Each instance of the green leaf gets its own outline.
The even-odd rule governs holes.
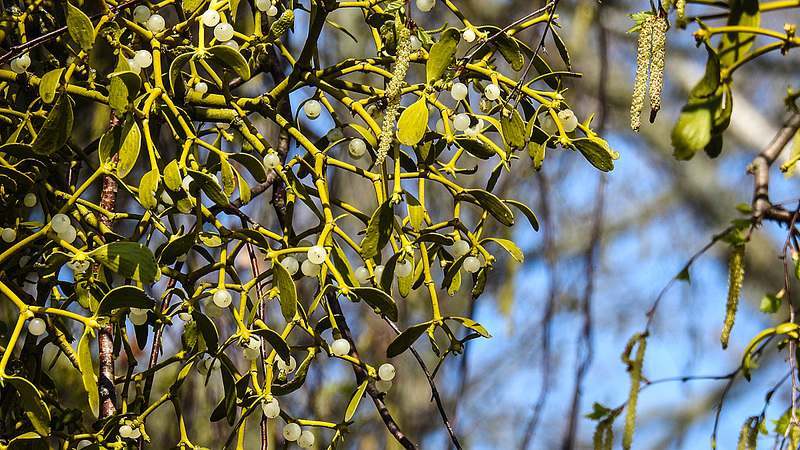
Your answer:
[[[158,280],[161,274],[152,252],[148,247],[136,242],[129,242],[119,241],[107,244],[88,253],[91,258],[126,278],[128,278],[145,283],[152,283]]]
[[[474,138],[466,137],[457,137],[455,140],[458,145],[471,155],[482,160],[487,160],[496,154],[496,152],[493,148]]]
[[[423,96],[404,110],[397,122],[397,137],[401,144],[412,146],[418,143],[423,137],[427,129],[427,125],[429,112],[425,98]]]
[[[469,194],[488,212],[501,223],[506,226],[511,226],[514,224],[513,213],[498,197],[486,191],[478,189],[468,189],[464,191]]]
[[[425,322],[411,327],[405,330],[393,339],[393,340],[389,345],[386,352],[387,358],[393,358],[403,353],[417,341],[422,334],[424,334],[431,324],[431,322]]]
[[[704,44],[708,54],[708,60],[706,64],[704,77],[694,86],[689,95],[700,98],[710,96],[717,92],[721,82],[720,67],[720,62],[719,57],[714,49],[706,43]]]
[[[112,74],[109,89],[109,106],[118,111],[125,111],[128,107],[129,103],[136,97],[141,87],[141,78],[135,73],[131,71],[123,71]]]
[[[550,27],[550,33],[554,41],[555,45],[562,60],[565,64],[567,70],[570,70],[571,63],[569,54],[566,46],[564,42],[556,30],[556,28],[551,22]]]
[[[96,315],[100,316],[107,315],[113,310],[119,308],[128,307],[146,309],[154,307],[154,301],[141,289],[134,286],[127,285],[115,288],[108,292],[101,300],[97,310]]]
[[[408,211],[408,216],[412,227],[415,231],[419,231],[425,216],[425,207],[420,204],[419,200],[407,191],[404,191],[405,199]]]
[[[391,236],[394,218],[392,206],[390,201],[386,201],[375,210],[368,224],[365,238],[361,244],[361,255],[364,259],[368,259],[378,255],[383,248],[388,242]]]
[[[441,35],[440,40],[431,47],[428,60],[426,64],[426,81],[428,85],[432,85],[436,81],[443,77],[448,67],[454,62],[454,58],[458,43],[459,43],[461,34],[457,29],[452,27],[445,30]]]
[[[224,157],[220,162],[220,169],[222,184],[222,189],[224,194],[229,197],[234,193],[236,186],[234,171],[232,167],[228,161]]]
[[[289,359],[290,355],[290,348],[280,334],[268,328],[259,328],[250,331],[252,333],[264,338],[273,348],[280,357],[285,361]]]
[[[330,256],[335,268],[342,276],[348,286],[358,286],[359,284],[355,279],[354,273],[350,264],[346,256],[338,244],[334,240],[332,247],[332,251],[330,252]]]
[[[394,322],[398,321],[398,310],[397,305],[390,295],[382,290],[370,287],[358,287],[350,289],[352,292],[390,320]]]
[[[257,182],[262,183],[267,180],[267,174],[263,163],[253,156],[247,153],[240,152],[238,153],[229,154],[229,158],[244,166]]]
[[[177,159],[172,159],[166,166],[164,170],[164,182],[166,187],[172,191],[176,191],[180,189],[182,182],[182,178],[178,167],[178,163]]]
[[[62,147],[67,141],[71,133],[74,120],[72,105],[71,100],[65,92],[58,95],[52,108],[48,114],[45,122],[34,140],[32,144],[32,150],[38,155],[50,155]]]
[[[176,395],[179,389],[190,372],[193,366],[193,361],[190,360],[190,362],[186,363],[179,372],[175,380],[171,386],[170,386],[169,390],[171,395]]]
[[[351,420],[361,400],[364,396],[364,393],[369,383],[369,379],[365,379],[354,393],[351,398],[345,413],[344,420],[345,423]]]
[[[42,76],[39,86],[39,94],[43,102],[51,104],[56,97],[57,89],[60,85],[61,77],[65,69],[60,67],[59,69],[55,69],[48,72]]]
[[[141,179],[139,187],[138,199],[143,208],[148,209],[154,209],[158,205],[158,201],[155,196],[155,194],[158,190],[158,186],[160,181],[160,173],[157,168],[144,174]]]
[[[496,45],[504,59],[509,63],[514,71],[518,71],[522,69],[524,61],[518,41],[504,32],[502,32],[498,35],[497,35],[493,42]]]
[[[692,158],[696,152],[705,148],[711,140],[714,117],[721,100],[721,90],[717,89],[718,95],[702,98],[690,97],[688,104],[684,106],[677,124],[671,133],[671,140],[675,156],[678,160],[687,160]]]
[[[685,267],[676,277],[676,279],[680,281],[686,281],[687,283],[691,283],[690,273],[688,269],[688,267]]]
[[[184,11],[189,12],[194,12],[198,10],[205,2],[205,0],[183,0],[183,3],[182,1]]]
[[[291,322],[295,317],[297,310],[297,296],[296,287],[292,278],[287,269],[277,260],[273,260],[272,269],[273,267],[273,284],[276,284],[280,293],[279,300],[282,314],[287,323]]]
[[[534,213],[528,206],[523,203],[513,200],[502,200],[505,204],[514,206],[524,214],[530,223],[532,227],[535,231],[539,231],[539,223]]]
[[[83,386],[88,395],[88,401],[93,415],[98,418],[99,410],[99,395],[97,383],[97,378],[92,361],[90,345],[91,333],[88,327],[84,333],[79,342],[77,350],[78,356],[79,370],[81,371]]]
[[[755,39],[754,33],[723,33],[719,46],[720,63],[727,68],[743,57],[751,47]],[[749,27],[758,28],[760,23],[759,0],[731,0],[729,3],[730,9],[726,26],[732,26]]]
[[[219,335],[217,330],[212,320],[198,310],[193,310],[192,315],[193,321],[195,321],[206,343],[207,348],[212,354],[216,354],[218,345]]]
[[[508,147],[519,149],[524,148],[526,144],[525,133],[525,123],[518,111],[514,108],[510,117],[503,116],[501,119],[502,134],[504,142]]]
[[[580,138],[571,140],[571,144],[580,151],[583,155],[593,166],[602,171],[607,172],[613,170],[614,167],[613,160],[619,157],[618,153],[614,152],[607,144],[604,140],[597,138]]]
[[[613,411],[609,409],[596,402],[593,405],[593,411],[590,413],[583,416],[589,419],[597,421],[603,418],[607,415]]]
[[[228,199],[222,192],[222,187],[212,178],[206,173],[194,170],[186,170],[192,177],[195,182],[198,183],[203,192],[207,195],[210,200],[222,207],[227,207],[231,205]]]
[[[171,90],[171,94],[175,95],[176,89],[176,85],[180,80],[181,84],[181,87],[183,87],[183,82],[181,76],[181,70],[184,65],[190,61],[195,54],[192,52],[188,52],[180,55],[173,60],[170,66],[169,73],[170,84]]]
[[[767,313],[772,314],[777,313],[780,308],[782,303],[782,299],[777,296],[773,294],[766,294],[762,299],[760,305],[760,309],[763,313]]]
[[[138,124],[131,114],[127,119],[123,128],[122,133],[124,137],[119,152],[119,160],[117,164],[116,170],[118,178],[123,178],[130,173],[134,167],[139,155],[141,147],[141,132]]]
[[[481,245],[488,241],[495,242],[501,245],[514,259],[520,263],[522,263],[524,259],[524,255],[522,251],[511,240],[496,238],[486,238],[480,241]]]
[[[444,320],[451,320],[457,322],[466,327],[476,332],[487,339],[492,337],[485,328],[475,321],[471,319],[461,317],[451,316],[449,317],[444,317]]]
[[[85,51],[89,51],[92,47],[95,39],[93,27],[90,18],[77,7],[67,1],[67,19],[67,30],[70,35],[81,47]]]
[[[45,437],[49,436],[50,432],[50,412],[43,400],[40,392],[31,382],[24,378],[13,376],[3,376],[2,380],[11,384],[20,396],[26,415],[38,434]]]
[[[210,59],[227,68],[230,69],[243,79],[248,81],[250,77],[250,68],[245,58],[237,50],[225,45],[217,45],[206,50]]]

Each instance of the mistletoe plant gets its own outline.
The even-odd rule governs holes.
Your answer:
[[[489,235],[492,220],[510,228],[519,213],[538,229],[537,219],[527,205],[491,193],[499,179],[526,148],[538,170],[548,148],[579,150],[598,170],[611,171],[616,153],[568,108],[560,78],[571,75],[567,50],[556,32],[556,1],[503,28],[471,23],[451,1],[418,0],[416,9],[404,1],[165,0],[158,2],[108,0],[91,4],[39,1],[5,11],[0,26],[6,68],[0,70],[0,201],[4,209],[0,253],[0,290],[8,324],[0,367],[2,429],[0,447],[122,449],[151,442],[145,427],[153,412],[171,404],[176,418],[175,448],[196,448],[182,405],[190,376],[206,382],[218,371],[225,391],[209,420],[231,424],[228,442],[203,445],[244,448],[246,426],[261,426],[264,440],[275,431],[304,448],[320,442],[335,449],[355,424],[351,419],[366,392],[373,400],[390,432],[407,448],[416,447],[395,422],[382,400],[396,373],[392,364],[360,358],[339,299],[359,303],[384,319],[399,334],[385,349],[387,359],[401,354],[426,332],[440,359],[462,352],[466,341],[491,335],[472,318],[448,316],[439,299],[469,284],[475,297],[482,293],[500,248],[521,262],[523,254],[512,241]],[[312,364],[324,364],[323,354],[352,366],[357,378],[349,404],[336,405],[332,417],[298,417],[284,396],[302,388]],[[350,32],[330,20],[333,12],[350,15],[363,23],[372,46],[363,54],[322,67],[318,53],[324,30]],[[414,290],[428,295],[430,319],[401,331],[396,325],[404,299]],[[412,17],[436,6],[455,18],[459,25],[426,31]],[[41,355],[51,345],[73,365],[69,377],[52,377]],[[249,216],[246,207],[270,192],[278,224]],[[107,132],[87,137],[79,119],[89,114],[107,115]],[[547,39],[553,41],[563,66],[554,71],[538,53]],[[62,397],[76,383],[84,387],[84,401],[72,404]],[[516,36],[528,29],[539,30],[540,45],[529,46]],[[356,196],[338,197],[332,183],[360,186]],[[430,208],[433,195],[450,197],[453,208]],[[161,344],[165,332],[181,337],[177,349]],[[320,131],[313,120],[328,116],[336,126]],[[137,350],[152,342],[148,361],[137,361]],[[156,376],[170,386],[161,393],[153,387]],[[441,329],[448,342],[440,348],[433,335]],[[485,177],[466,177],[488,164]],[[250,267],[235,264],[240,257],[254,262]]]

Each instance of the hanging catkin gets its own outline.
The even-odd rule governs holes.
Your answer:
[[[651,48],[652,43],[651,37],[655,18],[651,16],[645,19],[642,23],[639,33],[637,55],[637,65],[635,82],[631,106],[631,127],[634,131],[638,131],[641,125],[641,115],[643,108],[647,85],[648,75],[652,53]]]
[[[667,18],[658,16],[654,19],[651,31],[651,43],[652,51],[649,82],[649,92],[651,113],[650,118],[651,123],[654,121],[657,113],[661,107],[661,96],[663,85],[663,78],[665,63],[666,35],[668,27]]]
[[[731,330],[734,324],[735,316],[738,307],[738,303],[744,275],[744,266],[745,244],[734,245],[732,250],[729,268],[729,286],[726,310],[726,315],[722,332],[721,337],[722,348],[725,349],[728,344]]]
[[[401,90],[410,63],[411,49],[410,39],[411,33],[410,29],[404,26],[400,31],[397,42],[396,60],[394,69],[385,94],[389,102],[384,114],[380,137],[379,146],[376,158],[376,165],[381,164],[385,159],[391,146],[393,139],[395,120],[397,116],[400,104]]]

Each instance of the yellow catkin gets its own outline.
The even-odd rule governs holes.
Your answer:
[[[746,445],[747,447],[747,439],[749,435],[751,427],[750,426],[750,419],[748,418],[745,422],[740,432],[740,436],[737,447],[737,450],[747,450]]]
[[[685,18],[685,12],[686,0],[677,0],[676,5],[677,18],[680,20],[684,20]]]
[[[605,419],[598,422],[597,426],[593,435],[593,450],[609,450],[612,448],[613,440],[613,419]]]
[[[622,446],[624,450],[630,450],[634,431],[637,404],[640,387],[643,378],[642,373],[642,367],[646,345],[645,335],[637,334],[631,338],[626,349],[626,353],[623,353],[623,361],[629,364],[629,370],[631,378],[631,386],[626,411],[624,431],[622,441]],[[635,359],[630,360],[629,356],[633,347],[638,344],[637,351]]]
[[[273,23],[270,27],[267,40],[271,41],[280,37],[293,25],[295,19],[293,11],[290,9],[286,9],[281,15],[278,20]]]
[[[721,342],[723,349],[727,348],[731,330],[734,324],[736,311],[737,311],[739,298],[744,275],[744,262],[745,248],[744,244],[734,245],[731,255],[729,270],[729,286],[726,309],[726,315],[723,328],[721,335]]]
[[[641,125],[641,115],[644,105],[650,61],[652,56],[651,47],[651,39],[654,17],[649,17],[642,22],[639,33],[637,55],[637,65],[635,82],[630,112],[631,112],[631,127],[634,131],[638,131]]]
[[[757,442],[759,435],[759,428],[761,424],[760,418],[757,416],[751,418],[751,424],[750,429],[748,433],[747,440],[747,445],[746,450],[757,450]]]
[[[797,449],[800,444],[800,428],[797,423],[790,423],[790,429],[789,434],[790,440],[789,449]]]
[[[651,40],[652,52],[649,83],[649,92],[651,113],[650,122],[653,122],[656,114],[661,107],[661,96],[663,85],[663,79],[665,63],[666,35],[668,27],[667,18],[659,16],[655,18],[651,32]]]
[[[387,156],[393,140],[395,121],[399,110],[401,94],[401,89],[410,63],[411,49],[410,39],[411,33],[409,28],[403,27],[400,32],[397,41],[397,46],[395,66],[385,94],[388,101],[388,105],[384,113],[383,121],[380,135],[379,146],[376,158],[376,164],[381,164]]]
[[[606,431],[605,438],[604,447],[603,445],[603,450],[612,450],[614,436],[612,422],[609,421]]]

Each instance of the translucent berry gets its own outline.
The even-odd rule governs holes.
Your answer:
[[[375,386],[378,391],[384,393],[388,392],[392,385],[392,381],[386,380],[378,380],[375,382]]]
[[[205,303],[205,312],[208,317],[213,318],[217,318],[222,316],[223,310],[212,301]]]
[[[177,262],[183,262],[187,260],[188,259],[188,255],[187,254],[183,254],[176,257],[176,259]]]
[[[558,113],[558,117],[561,122],[565,132],[570,132],[574,131],[577,126],[578,121],[573,111],[569,109],[565,109]]]
[[[197,368],[198,372],[202,375],[206,375],[208,373],[209,369],[209,364],[208,366],[209,360],[207,359],[200,359],[197,364]]]
[[[248,360],[253,360],[257,359],[260,355],[260,349],[246,348],[244,348],[242,352],[243,353],[243,357]]]
[[[204,94],[208,91],[208,87],[207,83],[200,81],[202,82],[197,82],[193,87],[193,88],[197,93]]]
[[[257,336],[250,336],[245,345],[247,348],[256,349],[260,349],[262,344],[261,342],[261,338]]]
[[[486,98],[493,101],[499,98],[501,91],[499,86],[491,82],[484,90],[484,94]]]
[[[17,233],[14,229],[10,228],[4,228],[1,233],[0,236],[4,242],[10,243],[13,242],[16,238]]]
[[[138,74],[141,72],[141,68],[139,64],[134,60],[136,59],[130,58],[132,59],[127,59],[128,65],[130,69],[131,72]]]
[[[31,63],[31,59],[26,53],[11,61],[11,69],[16,73],[22,73],[26,71],[29,67]]]
[[[298,446],[302,448],[308,448],[312,447],[315,441],[315,437],[313,433],[308,430],[304,430],[301,434],[297,440]]]
[[[556,134],[558,131],[557,125],[550,114],[546,113],[540,120],[540,126],[547,134],[552,135]]]
[[[463,39],[467,42],[471,42],[475,41],[476,37],[477,37],[475,31],[471,29],[466,29],[462,34]]]
[[[270,0],[256,0],[255,3],[256,8],[260,11],[267,11],[272,4]]]
[[[133,439],[137,439],[141,436],[141,432],[139,428],[133,428],[129,438]]]
[[[436,126],[436,131],[441,134],[445,134],[446,132],[444,119],[440,118],[437,122],[435,128]],[[453,129],[453,122],[451,119],[449,122],[451,133]]]
[[[181,184],[182,188],[188,192],[190,189],[191,185],[194,181],[193,177],[190,175],[186,175],[183,179]]]
[[[369,271],[366,267],[362,266],[355,269],[354,274],[355,280],[360,284],[366,284],[369,279],[370,275]]]
[[[307,257],[310,262],[314,264],[320,264],[324,262],[327,256],[327,252],[325,248],[319,245],[313,245],[307,252]]]
[[[476,125],[477,126],[469,127],[465,130],[464,129],[464,134],[469,137],[476,137],[480,135],[481,129]]]
[[[374,105],[370,105],[367,109],[367,113],[371,116],[370,117],[377,122],[381,121],[383,117],[383,112],[378,106],[373,104]]]
[[[453,124],[455,129],[459,131],[463,131],[470,127],[470,119],[468,115],[464,113],[459,113],[453,120]]]
[[[318,275],[321,269],[321,265],[315,264],[308,260],[305,260],[301,265],[301,269],[302,273],[306,276],[311,277]]]
[[[222,43],[222,45],[226,46],[238,51],[239,49],[239,43],[232,39]]]
[[[479,100],[479,108],[482,112],[487,113],[492,109],[493,105],[492,101],[491,101],[484,95],[483,94]]]
[[[282,358],[278,357],[277,361],[277,365],[278,369],[289,373],[293,372],[297,366],[297,362],[293,356],[290,356],[288,364]]]
[[[66,231],[71,224],[69,218],[64,214],[58,213],[53,216],[51,220],[51,226],[53,231],[57,233],[62,233]]]
[[[74,242],[77,237],[77,230],[71,224],[64,233],[58,233],[59,238],[63,240],[68,243],[70,243]]]
[[[469,242],[462,240],[457,240],[452,246],[451,250],[454,257],[458,258],[465,254],[470,250],[470,246]]]
[[[417,36],[413,35],[410,38],[410,46],[412,51],[417,51],[421,49],[423,44]]]
[[[220,16],[217,10],[212,9],[208,9],[202,14],[201,19],[204,25],[208,27],[215,27],[220,21]]]
[[[24,205],[29,208],[35,206],[37,202],[37,198],[35,194],[33,193],[29,193],[25,195],[23,202]]]
[[[263,159],[265,167],[268,169],[273,169],[280,165],[280,156],[276,153],[270,152],[265,155]]]
[[[134,313],[132,310],[128,317],[133,325],[142,325],[146,323],[148,319],[148,315],[146,312],[143,314],[138,313]]]
[[[347,355],[350,351],[351,346],[348,340],[341,338],[333,341],[330,346],[332,353],[336,356],[342,356]]]
[[[464,259],[463,266],[466,271],[470,273],[475,273],[480,269],[481,265],[479,260],[476,257],[470,256]]]
[[[382,265],[378,265],[373,269],[374,275],[374,279],[375,277],[376,282],[380,280],[384,270],[384,266]]]
[[[268,418],[277,418],[280,414],[280,408],[278,400],[273,398],[268,401],[263,401],[261,405],[264,415]]]
[[[284,438],[288,441],[296,441],[300,436],[302,431],[300,425],[293,423],[288,423],[283,429],[283,434]]]
[[[354,159],[359,159],[363,157],[366,152],[366,144],[363,139],[357,138],[353,138],[350,142],[348,146],[348,151],[350,156]]]
[[[44,333],[46,329],[46,325],[43,319],[39,318],[35,318],[30,321],[28,326],[28,330],[32,335],[39,336]]]
[[[211,371],[215,371],[220,369],[221,365],[221,361],[218,359],[215,358],[209,362],[209,368]]]
[[[151,16],[151,11],[147,6],[143,5],[138,5],[133,11],[133,17],[135,21],[139,23],[143,23],[147,21]]]
[[[335,127],[328,131],[326,135],[327,140],[332,143],[340,140],[344,138],[343,132],[341,128]]]
[[[119,435],[124,438],[127,438],[131,436],[133,430],[131,426],[127,424],[120,426],[119,431]]]
[[[75,261],[71,262],[73,263],[71,267],[70,268],[76,272],[85,272],[90,266],[90,262],[86,260],[81,260],[83,261]]]
[[[308,118],[313,120],[319,117],[322,108],[320,103],[316,100],[310,100],[305,103],[303,108],[304,112]]]
[[[87,440],[81,440],[76,446],[76,450],[82,450],[87,447],[91,445],[91,442]]]
[[[22,255],[24,256],[21,256],[18,262],[19,266],[22,267],[23,267],[29,263],[31,258],[27,255]]]
[[[222,22],[217,24],[214,28],[214,36],[217,40],[222,42],[230,40],[234,35],[234,29],[232,25],[226,22]]]
[[[178,318],[183,321],[186,322],[191,320],[192,318],[191,314],[187,312],[181,312],[179,313],[178,314]]]
[[[151,66],[153,61],[153,57],[151,53],[147,50],[142,49],[137,51],[134,56],[134,61],[142,68],[146,68]]]
[[[266,12],[267,16],[272,17],[274,17],[278,15],[278,10],[276,6],[274,5],[270,5],[266,10]]]
[[[149,31],[153,33],[158,33],[164,30],[166,25],[165,20],[160,14],[153,14],[148,18],[146,22],[146,26]]]
[[[430,11],[435,5],[435,0],[417,0],[416,3],[417,8],[421,11],[426,12]]]
[[[392,364],[388,363],[384,363],[379,367],[378,372],[378,376],[380,380],[390,381],[395,378],[396,373],[396,369]]]
[[[294,275],[298,271],[299,267],[299,263],[298,263],[297,259],[291,256],[288,256],[282,260],[281,263],[284,267],[288,271],[290,275]]]
[[[395,274],[398,278],[402,278],[410,275],[413,269],[413,264],[406,260],[398,261],[395,267]]]
[[[462,100],[467,97],[468,89],[466,85],[460,82],[457,82],[453,84],[450,92],[453,99],[457,101]]]
[[[213,301],[218,307],[222,308],[226,308],[231,304],[232,300],[232,296],[229,291],[225,290],[226,289],[222,289],[217,291],[213,294]]]

